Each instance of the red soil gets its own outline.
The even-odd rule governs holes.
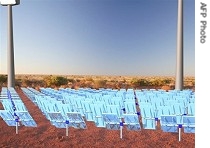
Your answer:
[[[41,112],[38,107],[33,104],[24,94],[21,90],[17,90],[17,91],[28,110],[31,115],[39,127],[34,128],[22,126],[19,127],[19,134],[15,135],[15,127],[11,127],[7,126],[5,122],[0,118],[0,148],[44,148],[71,148],[69,147],[78,148],[111,148],[115,147],[120,148],[128,148],[126,147],[135,148],[195,148],[195,134],[187,134],[182,131],[182,138],[180,142],[178,140],[178,133],[166,133],[161,130],[159,126],[157,130],[150,130],[142,129],[139,131],[128,131],[125,126],[123,133],[123,139],[120,139],[119,131],[113,130],[109,130],[102,128],[97,128],[93,122],[86,122],[88,128],[84,130],[80,129],[69,128],[69,135],[67,138],[65,135],[65,129],[59,129],[50,124],[50,123]],[[2,109],[1,105],[0,109]]]

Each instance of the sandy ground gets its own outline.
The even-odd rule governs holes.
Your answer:
[[[182,131],[182,138],[180,142],[178,140],[178,133],[163,133],[159,126],[157,130],[150,130],[142,129],[139,131],[128,131],[124,126],[123,135],[123,139],[120,139],[120,132],[116,130],[109,130],[102,128],[98,128],[91,122],[86,121],[87,129],[79,129],[69,128],[69,135],[67,138],[65,135],[65,129],[59,129],[50,124],[50,123],[41,112],[38,107],[33,104],[25,95],[21,90],[17,90],[17,92],[20,96],[26,107],[38,126],[39,127],[34,128],[22,126],[19,127],[19,134],[15,134],[15,127],[11,127],[7,126],[5,122],[0,118],[0,148],[116,148],[178,148],[195,148],[195,134],[187,134]],[[0,103],[0,109],[2,109],[2,105]]]

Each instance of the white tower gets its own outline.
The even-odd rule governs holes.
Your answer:
[[[15,87],[15,76],[14,59],[14,51],[13,34],[13,25],[12,10],[12,6],[17,5],[21,4],[20,3],[20,0],[0,0],[0,4],[4,6],[7,6],[8,8],[8,43],[7,47],[8,45],[8,50],[7,55],[8,53],[7,61],[8,66],[7,64],[8,75],[8,82],[7,87]]]
[[[183,88],[183,0],[178,0],[178,12],[177,29],[177,50],[176,67],[176,76],[175,89],[178,90],[182,90]]]

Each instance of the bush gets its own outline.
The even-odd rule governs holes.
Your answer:
[[[142,86],[148,86],[149,84],[148,80],[144,79],[139,79],[133,78],[131,81],[132,86],[136,88]]]
[[[105,80],[99,79],[101,80],[96,80],[95,83],[95,87],[96,89],[101,88],[105,88],[106,86],[107,80]]]
[[[60,76],[48,76],[44,78],[45,84],[46,82],[47,87],[56,86],[57,87],[63,85],[67,85],[68,83],[68,79]]]
[[[94,82],[93,78],[91,77],[87,77],[85,80],[87,81]]]
[[[72,78],[67,80],[69,81],[67,82],[73,83],[77,82]]]
[[[2,83],[2,84],[7,82],[7,75],[0,75],[0,83]]]
[[[163,86],[163,81],[162,80],[157,78],[158,79],[152,79],[149,84],[151,86]]]

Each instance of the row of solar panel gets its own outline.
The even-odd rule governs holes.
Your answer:
[[[3,87],[1,93],[1,97],[0,102],[2,103],[4,110],[0,110],[0,115],[4,121],[5,121],[8,126],[20,126],[20,124],[24,125],[25,126],[33,127],[37,127],[37,125],[29,113],[27,109],[17,93],[14,88],[9,88]],[[17,123],[18,121],[18,125]]]
[[[59,90],[55,90],[50,88],[40,88],[40,91],[45,94],[48,95],[56,97],[58,99],[63,99],[63,97],[71,95],[72,96],[79,96],[91,99],[91,98],[97,100],[101,100],[103,96],[115,97],[119,97],[123,99],[134,99],[134,92],[130,91],[129,92],[112,90],[94,90],[95,91],[88,89],[82,89],[78,90],[70,89],[67,88],[67,89],[60,88]]]
[[[93,112],[96,111],[99,107],[99,111],[98,117],[100,117],[103,115],[101,114],[108,113],[115,114],[118,119],[123,117],[124,113],[123,115],[122,111],[120,115],[117,111],[121,110],[118,105],[105,106],[108,108],[110,108],[109,110],[105,109],[103,102],[97,102],[100,104],[95,104],[95,106],[90,104],[89,99],[88,101],[82,100],[84,101],[83,105],[79,106],[78,107],[78,108],[82,108],[84,106],[86,112],[81,112],[81,115],[85,115],[87,121],[94,121],[93,117],[97,116],[97,114]],[[168,108],[163,108],[163,114],[159,114],[159,116],[158,117],[155,115],[153,114],[155,113],[150,106],[145,106],[141,108],[141,114],[143,126],[143,128],[148,129],[155,129],[155,121],[157,118],[160,120],[162,115],[170,115],[169,109],[166,113],[166,111]],[[132,113],[135,114],[136,112],[136,111],[134,103],[130,102],[126,105],[127,107],[126,111],[132,110]],[[175,115],[179,122],[177,123],[181,124],[183,123],[183,119],[182,117],[183,113],[177,113]],[[68,111],[72,110],[76,110],[74,109],[69,107],[71,106],[68,104],[67,103],[66,107]],[[56,109],[56,104],[52,105],[49,106],[54,106],[54,110],[52,111],[57,111],[60,109]],[[105,126],[102,121],[101,123],[103,123],[98,125],[102,127],[104,127]],[[77,98],[72,98],[72,100],[76,99],[79,103],[79,99]],[[42,110],[48,110],[46,108]],[[77,106],[75,105],[74,105],[72,106]],[[124,103],[126,104],[125,101]],[[65,114],[64,112],[63,115]],[[78,104],[77,102],[76,104]],[[64,106],[63,104],[62,106]],[[57,108],[59,108],[58,106]],[[112,108],[111,110],[111,106]],[[61,108],[60,110],[62,110]]]
[[[163,115],[194,115],[194,103],[192,103],[184,104],[182,101],[178,102],[173,101],[175,100],[170,100],[170,104],[168,103],[168,104],[164,106],[159,105],[155,104],[158,102],[140,102],[140,108],[142,108],[143,115],[143,117],[152,118],[156,118],[160,119],[160,116]],[[100,103],[107,105],[113,104],[115,105],[124,104],[126,105],[120,105],[121,109],[126,107],[125,111],[132,113],[136,113],[135,104],[129,101],[129,102],[122,101],[123,99],[124,98],[116,97],[110,97],[112,96],[104,97],[108,95],[103,95],[105,96],[98,96],[98,100],[97,98],[93,99],[97,101],[101,101]],[[75,95],[73,96],[68,99],[73,100],[75,100],[70,98],[78,97]],[[108,103],[110,102],[120,102],[122,103],[115,104],[117,103]],[[50,96],[50,92],[48,92],[48,89],[44,91],[47,92]],[[147,110],[146,113],[143,110],[143,109]],[[132,99],[136,96],[134,96],[130,98]],[[191,91],[187,91],[185,92],[189,92]],[[88,96],[88,101],[89,99],[89,97]],[[62,94],[61,91],[60,94]],[[93,94],[94,96],[96,95],[94,94]],[[94,98],[92,97],[90,97],[90,98]],[[58,90],[57,93],[59,92]],[[186,94],[188,93],[183,93]],[[169,100],[167,100],[168,101],[169,103]],[[73,104],[72,101],[71,103]],[[63,88],[62,90],[64,90]],[[65,92],[67,92],[66,90]],[[158,100],[157,98],[156,100]],[[113,101],[110,101],[111,100]],[[120,101],[117,101],[118,100]]]
[[[190,103],[186,106],[182,103],[181,102],[179,103],[171,101],[167,106],[156,105],[156,102],[140,102],[140,108],[148,108],[146,112],[144,111],[143,113],[147,114],[147,115],[142,114],[144,117],[156,118],[160,119],[160,116],[163,115],[180,115],[185,114],[190,115],[194,115],[194,103]],[[74,95],[70,94],[66,94],[67,91],[63,94],[63,101],[66,103],[70,103],[73,105],[71,106],[76,106],[75,104],[75,98],[77,102],[80,100],[84,101],[93,102],[94,104],[94,100],[97,104],[97,101],[106,105],[106,106],[110,106],[113,108],[117,108],[115,109],[120,110],[125,106],[125,110],[130,113],[136,113],[135,104],[134,106],[133,100],[126,102],[122,101],[122,98],[118,97],[112,97],[109,95],[104,95],[103,98],[100,94],[98,97],[98,100],[95,96],[97,95],[94,93],[94,97],[92,97],[88,96],[88,100],[87,99],[85,100],[84,96],[79,96],[75,94]],[[81,108],[82,106],[83,105],[79,105],[78,108]],[[51,94],[52,96],[56,98],[55,96]],[[81,111],[82,115],[84,115],[83,111],[82,113]],[[35,101],[35,97],[32,98],[34,98],[33,100]],[[55,99],[58,100],[62,100],[62,99]],[[77,105],[81,103],[79,102],[80,103],[76,103]],[[116,107],[115,106],[115,105],[119,105]],[[47,92],[48,88],[45,92]],[[126,105],[122,105],[122,104],[126,104]],[[62,95],[61,91],[60,94]],[[50,96],[50,93],[46,93],[49,94]],[[89,98],[92,98],[92,100],[90,99]],[[148,115],[149,114],[150,114],[149,117]],[[88,108],[90,107],[85,107]]]
[[[59,95],[61,99],[66,92],[68,95],[72,95],[83,96],[87,98],[93,98],[97,100],[100,100],[102,96],[104,96],[108,95],[112,97],[120,97],[124,100],[125,99],[134,99],[134,90],[132,91],[127,91],[129,92],[124,91],[110,90],[111,89],[106,90],[102,90],[98,91],[99,90],[81,89],[82,90],[66,89],[60,88],[58,92],[58,90],[54,90],[50,88],[41,88],[41,92],[42,92],[45,94],[53,96],[54,95]],[[170,96],[172,97],[166,97],[168,96],[167,92],[163,91],[159,91],[162,93],[155,93],[155,91],[148,91],[140,92],[144,94],[139,95],[136,92],[136,97],[138,98],[139,102],[146,102],[157,103],[158,106],[163,106],[175,103],[182,103],[186,104],[190,103],[194,103],[193,94],[190,94],[194,92],[190,91],[185,91],[189,93],[180,93],[183,91],[177,91],[177,93],[169,93],[171,94]],[[161,96],[157,95],[155,94],[161,94]],[[151,95],[147,95],[147,93],[149,94]],[[59,98],[56,96],[55,96],[55,97]]]
[[[161,129],[165,132],[179,132],[179,139],[181,138],[180,134],[180,130],[183,126],[185,134],[186,133],[194,133],[195,131],[195,116],[183,115],[161,115],[160,117],[160,121]],[[113,129],[118,130],[122,129],[123,123],[122,121],[116,113],[102,113],[100,117],[99,115],[98,118],[102,118],[104,121],[105,127],[108,129]],[[120,117],[123,118],[125,122],[125,124],[128,130],[140,130],[141,128],[138,116],[135,114],[122,114],[124,115]],[[147,116],[146,114],[151,111],[146,111],[143,107],[142,120],[143,128],[146,129],[156,129],[156,127],[155,122],[156,120],[153,116],[152,118]],[[53,114],[54,116],[52,120],[59,116],[61,118],[58,120],[54,120],[54,122],[63,123],[64,123],[65,118],[62,117],[62,113],[58,112],[57,111],[57,115]],[[65,124],[63,124],[63,129],[65,126]],[[81,115],[80,118],[82,118]]]
[[[182,107],[182,105],[180,104],[173,104],[175,105],[167,106],[160,106],[156,108],[152,107],[154,106],[148,105],[140,105],[141,112],[142,116],[150,117],[154,117],[160,119],[160,116],[163,115],[178,115],[176,116],[187,115],[194,116],[195,114],[195,109],[194,104],[192,104],[186,108]]]
[[[128,126],[126,127],[130,130],[137,130],[141,129],[140,123],[139,120],[138,115],[134,113],[128,113],[129,108],[128,110],[127,108],[127,113],[126,115],[124,111],[119,118],[119,114],[110,112],[111,113],[105,112],[106,113],[101,112],[101,109],[98,111],[102,114],[98,115],[93,113],[95,118],[94,122],[95,122],[98,127],[100,127],[100,122],[104,124],[101,127],[105,127],[109,129],[117,129],[119,130],[123,123],[122,122],[121,118],[125,119],[124,120],[124,124]],[[82,114],[76,110],[72,112],[72,109],[67,108],[68,104],[65,108],[62,104],[62,109],[59,110],[63,110],[63,113],[56,110],[58,112],[46,112],[47,108],[40,108],[50,121],[52,125],[54,125],[57,127],[62,128],[71,126],[77,128],[86,128],[86,125],[83,118]],[[168,132],[166,131],[170,132],[172,131],[167,128],[172,128],[173,127],[175,133],[175,129],[176,127],[181,125],[185,128],[189,129],[184,131],[188,132],[186,131],[195,132],[191,129],[195,129],[193,122],[194,117],[193,115],[191,119],[190,116],[181,116],[183,122],[180,124],[177,119],[178,116],[173,115],[173,126],[168,126],[172,124],[168,122],[170,117],[171,118],[170,114],[168,117],[168,115],[164,116],[162,115],[160,119],[161,121],[161,126],[162,130]],[[37,97],[41,99],[44,95],[45,97],[47,96],[34,89],[30,88],[22,88],[23,92],[35,103],[39,106],[40,101]],[[154,118],[149,118],[145,117],[146,118],[142,118],[143,126],[144,124],[143,128],[148,129],[155,129],[154,126],[155,128],[154,122],[155,122]],[[96,110],[98,109],[97,104],[94,109],[95,113],[99,112]],[[131,107],[135,106],[134,102]],[[133,111],[134,112],[136,112],[135,107]],[[50,96],[51,100],[55,101],[56,99],[53,100]],[[64,103],[62,102],[60,101],[60,104]],[[14,118],[13,116],[13,120],[14,122]],[[84,117],[88,118],[87,116]],[[166,125],[163,124],[166,123]],[[143,115],[141,116],[144,117]]]
[[[105,124],[102,117],[102,113],[108,113],[106,112],[115,113],[119,119],[122,115],[121,109],[120,106],[120,102],[122,105],[123,101],[120,99],[116,100],[112,103],[117,103],[115,104],[110,105],[106,106],[104,103],[106,102],[96,101],[94,103],[94,99],[84,99],[83,97],[71,98],[71,102],[64,104],[65,102],[58,101],[57,99],[39,95],[41,96],[35,96],[35,101],[45,115],[48,115],[46,116],[49,120],[48,113],[51,112],[61,112],[61,114],[64,118],[66,116],[67,112],[69,112],[74,111],[79,113],[83,116],[85,116],[85,119],[88,121],[94,121],[98,127],[105,127]],[[135,108],[135,105],[133,101],[133,105]],[[129,108],[127,111],[128,112]],[[135,112],[137,111],[132,111]]]
[[[37,103],[41,110],[43,110],[46,117],[50,120],[52,124],[59,128],[65,128],[66,126],[66,120],[69,121],[70,116],[74,115],[73,114],[77,115],[77,121],[83,123],[82,125],[85,125],[84,119],[83,119],[82,115],[84,115],[86,120],[89,121],[94,121],[97,127],[103,127],[108,129],[112,129],[119,130],[120,128],[121,119],[117,113],[103,113],[102,111],[104,107],[102,104],[92,104],[92,110],[86,110],[82,113],[80,113],[76,108],[75,112],[71,112],[71,109],[69,104],[65,104],[59,103],[54,100],[54,104],[56,102],[58,110],[57,110],[55,105],[53,108],[51,103],[51,105],[50,105],[48,103],[44,105],[39,102],[44,100],[44,96],[35,96],[36,100],[37,98]],[[139,130],[140,126],[137,114],[124,114],[123,119],[124,117],[124,124],[128,126],[126,127],[130,130]],[[83,106],[87,106],[84,108],[88,108],[87,102],[84,102]],[[49,112],[49,107],[50,106],[52,107],[53,112]],[[24,89],[23,89],[23,91],[31,93]],[[48,107],[44,106],[48,104]],[[74,99],[77,100],[79,99]],[[74,120],[76,119],[75,117]],[[82,126],[85,127],[87,126]]]

